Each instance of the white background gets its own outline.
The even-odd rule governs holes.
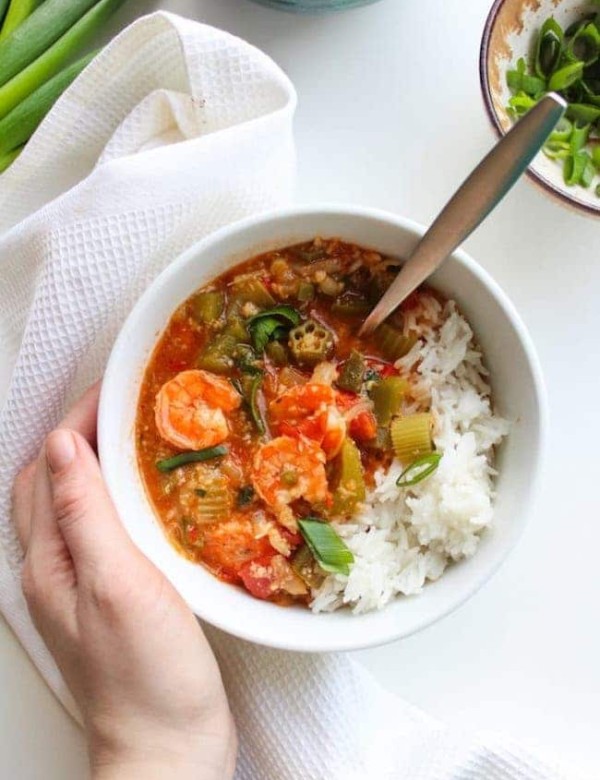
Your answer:
[[[356,655],[388,688],[439,717],[468,728],[504,730],[533,747],[557,753],[571,766],[573,779],[585,771],[600,777],[600,516],[598,494],[600,479],[600,280],[599,223],[563,209],[525,181],[520,183],[465,247],[494,276],[518,307],[540,352],[550,395],[551,419],[548,460],[539,503],[520,545],[494,579],[458,612],[410,639]],[[300,93],[296,132],[299,160],[298,202],[333,200],[382,207],[427,223],[494,140],[480,97],[478,70],[479,41],[491,0],[388,0],[369,7],[329,17],[300,17],[265,9],[245,0],[131,0],[115,21],[115,28],[138,14],[161,7],[228,29],[264,49],[288,72]],[[7,628],[0,620],[0,774],[1,778],[65,780],[86,777],[84,738],[54,699]]]

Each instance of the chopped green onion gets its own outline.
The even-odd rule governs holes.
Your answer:
[[[562,52],[564,34],[562,28],[553,17],[549,17],[543,24],[541,28],[537,43],[535,59],[535,69],[538,76],[544,79],[548,78],[553,72],[559,63]]]
[[[580,28],[589,22],[593,21],[597,18],[595,13],[589,13],[576,20],[569,25],[565,31],[565,38],[571,38],[577,33]]]
[[[583,73],[584,63],[580,61],[569,64],[555,71],[550,78],[548,85],[549,91],[557,91],[566,89],[580,79]]]
[[[583,14],[563,32],[561,25],[551,16],[545,19],[534,42],[533,58],[529,64],[524,58],[520,58],[513,69],[507,71],[506,80],[512,94],[508,101],[507,112],[514,120],[520,119],[549,91],[557,91],[567,102],[566,117],[560,121],[543,146],[543,152],[550,159],[562,162],[564,182],[569,186],[578,185],[590,188],[597,173],[600,173],[600,153],[594,153],[594,145],[600,142],[600,11],[590,14]],[[595,0],[596,5],[600,7],[600,0]]]
[[[585,188],[589,188],[596,174],[596,168],[590,156],[585,152],[583,152],[586,156],[585,166],[582,174],[580,180],[580,184]]]
[[[544,154],[550,159],[558,160],[559,159],[565,159],[572,154],[569,143],[555,141],[557,142],[549,142],[544,145],[543,150]]]
[[[532,97],[536,97],[545,91],[546,86],[545,79],[530,75],[526,71],[526,65],[525,61],[522,57],[517,64],[517,69],[507,71],[507,83],[509,87],[516,92],[522,92]]]
[[[196,451],[182,452],[172,457],[155,462],[157,469],[162,472],[168,472],[179,467],[193,463],[205,461],[226,455],[229,451],[227,447],[223,445],[219,445]]]
[[[561,142],[569,140],[573,131],[573,124],[563,115],[557,124],[554,130],[549,137],[549,142]]]
[[[575,123],[570,140],[570,151],[574,154],[582,149],[588,141],[590,126],[589,124],[583,124]]]
[[[509,110],[511,114],[518,118],[525,114],[536,105],[537,101],[523,92],[520,92],[509,99]]]
[[[354,563],[354,556],[343,541],[331,526],[327,523],[315,518],[306,518],[298,521],[299,529],[306,543],[321,569],[329,573],[348,575],[350,571],[350,565]]]
[[[250,386],[248,397],[248,403],[252,419],[260,433],[264,434],[266,430],[265,422],[258,404],[258,394],[263,381],[263,375],[261,374],[254,377]]]
[[[563,176],[565,183],[569,186],[573,186],[581,183],[588,160],[590,159],[586,152],[578,151],[565,159],[563,170]]]
[[[584,124],[590,124],[596,122],[600,117],[600,107],[583,103],[570,103],[567,108],[567,114],[569,118]]]
[[[582,61],[587,67],[597,60],[600,54],[600,33],[595,24],[590,23],[580,27],[568,43],[566,52],[568,56],[575,60]]]
[[[440,453],[434,452],[416,459],[402,473],[396,483],[398,487],[404,488],[413,486],[419,483],[434,473],[437,468],[442,457]]]

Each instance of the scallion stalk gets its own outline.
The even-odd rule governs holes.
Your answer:
[[[252,419],[254,422],[259,433],[264,434],[266,430],[265,423],[258,402],[258,394],[263,381],[263,374],[259,374],[254,376],[251,383],[248,398],[248,403]]]
[[[416,459],[401,474],[396,483],[398,487],[406,488],[414,486],[433,474],[438,467],[442,457],[437,451]]]
[[[0,42],[0,85],[4,84],[42,54],[97,2],[97,0],[45,0],[28,18]]]
[[[6,13],[10,0],[0,0],[0,26],[1,26],[5,17]]]
[[[0,41],[4,40],[12,31],[22,24],[27,17],[31,15],[40,4],[41,0],[11,0],[10,5],[6,14],[0,33]]]
[[[306,518],[298,521],[299,529],[308,547],[321,569],[329,573],[348,575],[350,571],[350,565],[354,563],[354,557],[352,553],[330,524],[315,518]]]
[[[123,4],[126,0],[101,0],[86,13],[53,44],[36,59],[16,75],[0,87],[0,119],[4,117],[23,100],[42,84],[57,74],[64,65],[77,51],[82,49],[112,14]]]
[[[0,156],[6,154],[27,141],[36,129],[49,110],[64,91],[90,62],[97,52],[92,52],[63,70],[32,93],[6,116],[0,120]]]
[[[202,450],[183,452],[169,458],[161,460],[156,462],[157,469],[162,472],[168,472],[185,465],[205,461],[226,455],[229,451],[227,447],[223,445],[219,445]]]

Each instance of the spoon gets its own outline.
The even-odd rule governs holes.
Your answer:
[[[452,252],[473,232],[503,198],[526,169],[564,113],[567,104],[557,93],[549,93],[506,134],[472,172],[453,196],[424,235],[402,267],[396,278],[366,319],[358,335],[367,335],[377,328],[406,298],[412,292],[433,273]]]

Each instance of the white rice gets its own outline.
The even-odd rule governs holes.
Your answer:
[[[380,471],[375,476],[376,486],[369,494],[361,512],[350,522],[333,524],[354,555],[355,561],[348,576],[329,574],[318,589],[313,590],[312,608],[315,612],[332,611],[347,604],[356,613],[380,609],[398,594],[411,595],[419,593],[427,582],[438,579],[450,563],[471,556],[476,552],[481,532],[491,525],[493,516],[494,448],[508,432],[508,422],[492,414],[490,392],[481,355],[474,342],[472,329],[451,300],[443,306],[432,296],[423,296],[422,306],[406,319],[405,328],[417,330],[422,336],[411,351],[396,364],[416,388],[404,411],[409,412],[431,408],[435,422],[434,439],[437,450],[443,454],[438,469],[432,476],[408,490],[398,489],[396,481],[404,466],[394,459],[387,473]]]

